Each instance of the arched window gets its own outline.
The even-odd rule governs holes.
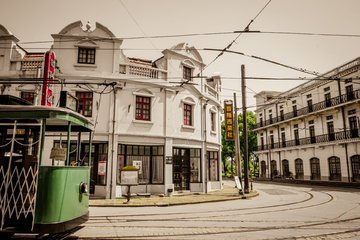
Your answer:
[[[352,171],[353,181],[356,182],[360,182],[360,155],[355,155],[351,157],[351,161]]]
[[[261,173],[260,177],[263,178],[267,177],[266,176],[266,163],[263,159],[263,161],[261,161],[261,165],[260,168],[261,172],[259,173]]]
[[[301,159],[296,159],[295,162],[295,179],[304,179],[303,163],[303,160]]]
[[[329,180],[332,181],[341,181],[341,169],[340,158],[335,156],[331,156],[333,157],[328,158],[329,166]]]
[[[311,158],[310,160],[311,176],[311,180],[321,180],[320,164],[320,160],[317,158]]]
[[[283,176],[287,178],[290,177],[289,162],[288,160],[284,159],[283,161],[282,159],[283,172]]]
[[[273,160],[271,162],[271,171],[272,177],[274,177],[278,175],[277,166],[276,162],[277,161]]]

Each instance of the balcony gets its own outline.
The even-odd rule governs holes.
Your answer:
[[[167,71],[161,69],[149,67],[141,65],[131,64],[121,64],[119,67],[119,73],[122,74],[132,75],[145,78],[158,79],[165,79]]]
[[[260,145],[254,148],[254,151],[262,151],[272,149],[277,149],[291,147],[307,145],[315,144],[320,143],[329,143],[329,142],[345,140],[359,138],[359,130],[357,129],[352,129],[354,130],[350,130],[338,132],[327,134],[320,135],[312,137],[303,138],[286,141],[281,141],[281,142],[263,145]]]
[[[34,59],[26,59],[12,60],[10,63],[10,71],[25,77],[39,77],[43,62],[43,59],[36,58]]]
[[[300,109],[285,114],[277,117],[274,117],[263,122],[258,122],[256,125],[255,129],[274,124],[279,122],[288,120],[297,117],[302,116],[328,108],[339,105],[343,103],[348,102],[354,100],[360,99],[360,89],[352,92],[347,93],[318,103],[310,105]]]

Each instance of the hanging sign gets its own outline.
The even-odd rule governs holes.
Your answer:
[[[63,160],[63,161],[66,160],[67,148],[52,148],[51,151],[50,155],[50,159]]]
[[[43,81],[42,98],[41,105],[46,106],[52,106],[53,96],[53,84],[55,69],[55,53],[51,51],[48,51],[45,53],[44,60],[45,58],[44,65]]]
[[[235,141],[234,127],[233,108],[233,102],[230,100],[228,100],[224,102],[225,124],[225,140],[228,141]]]

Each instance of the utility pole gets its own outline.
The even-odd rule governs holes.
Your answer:
[[[244,146],[244,191],[245,193],[249,193],[249,177],[248,172],[249,168],[248,149],[248,140],[247,121],[247,116],[246,97],[246,92],[245,73],[245,66],[241,64],[241,82],[242,100],[243,120],[243,126]]]
[[[235,130],[235,142],[236,160],[236,171],[240,181],[241,187],[243,190],[241,165],[240,152],[239,135],[238,124],[237,105],[236,97],[236,93],[234,91],[234,112]]]

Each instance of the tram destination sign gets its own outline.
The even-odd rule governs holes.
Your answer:
[[[66,160],[66,158],[67,148],[52,148],[51,151],[50,155],[50,159],[61,160]]]
[[[225,124],[225,140],[228,141],[235,141],[234,127],[233,108],[233,104],[232,100],[226,100],[224,103]]]
[[[77,98],[73,95],[66,91],[61,91],[60,94],[60,107],[67,108],[73,111],[77,112],[78,106],[78,102],[79,102],[78,98]]]

